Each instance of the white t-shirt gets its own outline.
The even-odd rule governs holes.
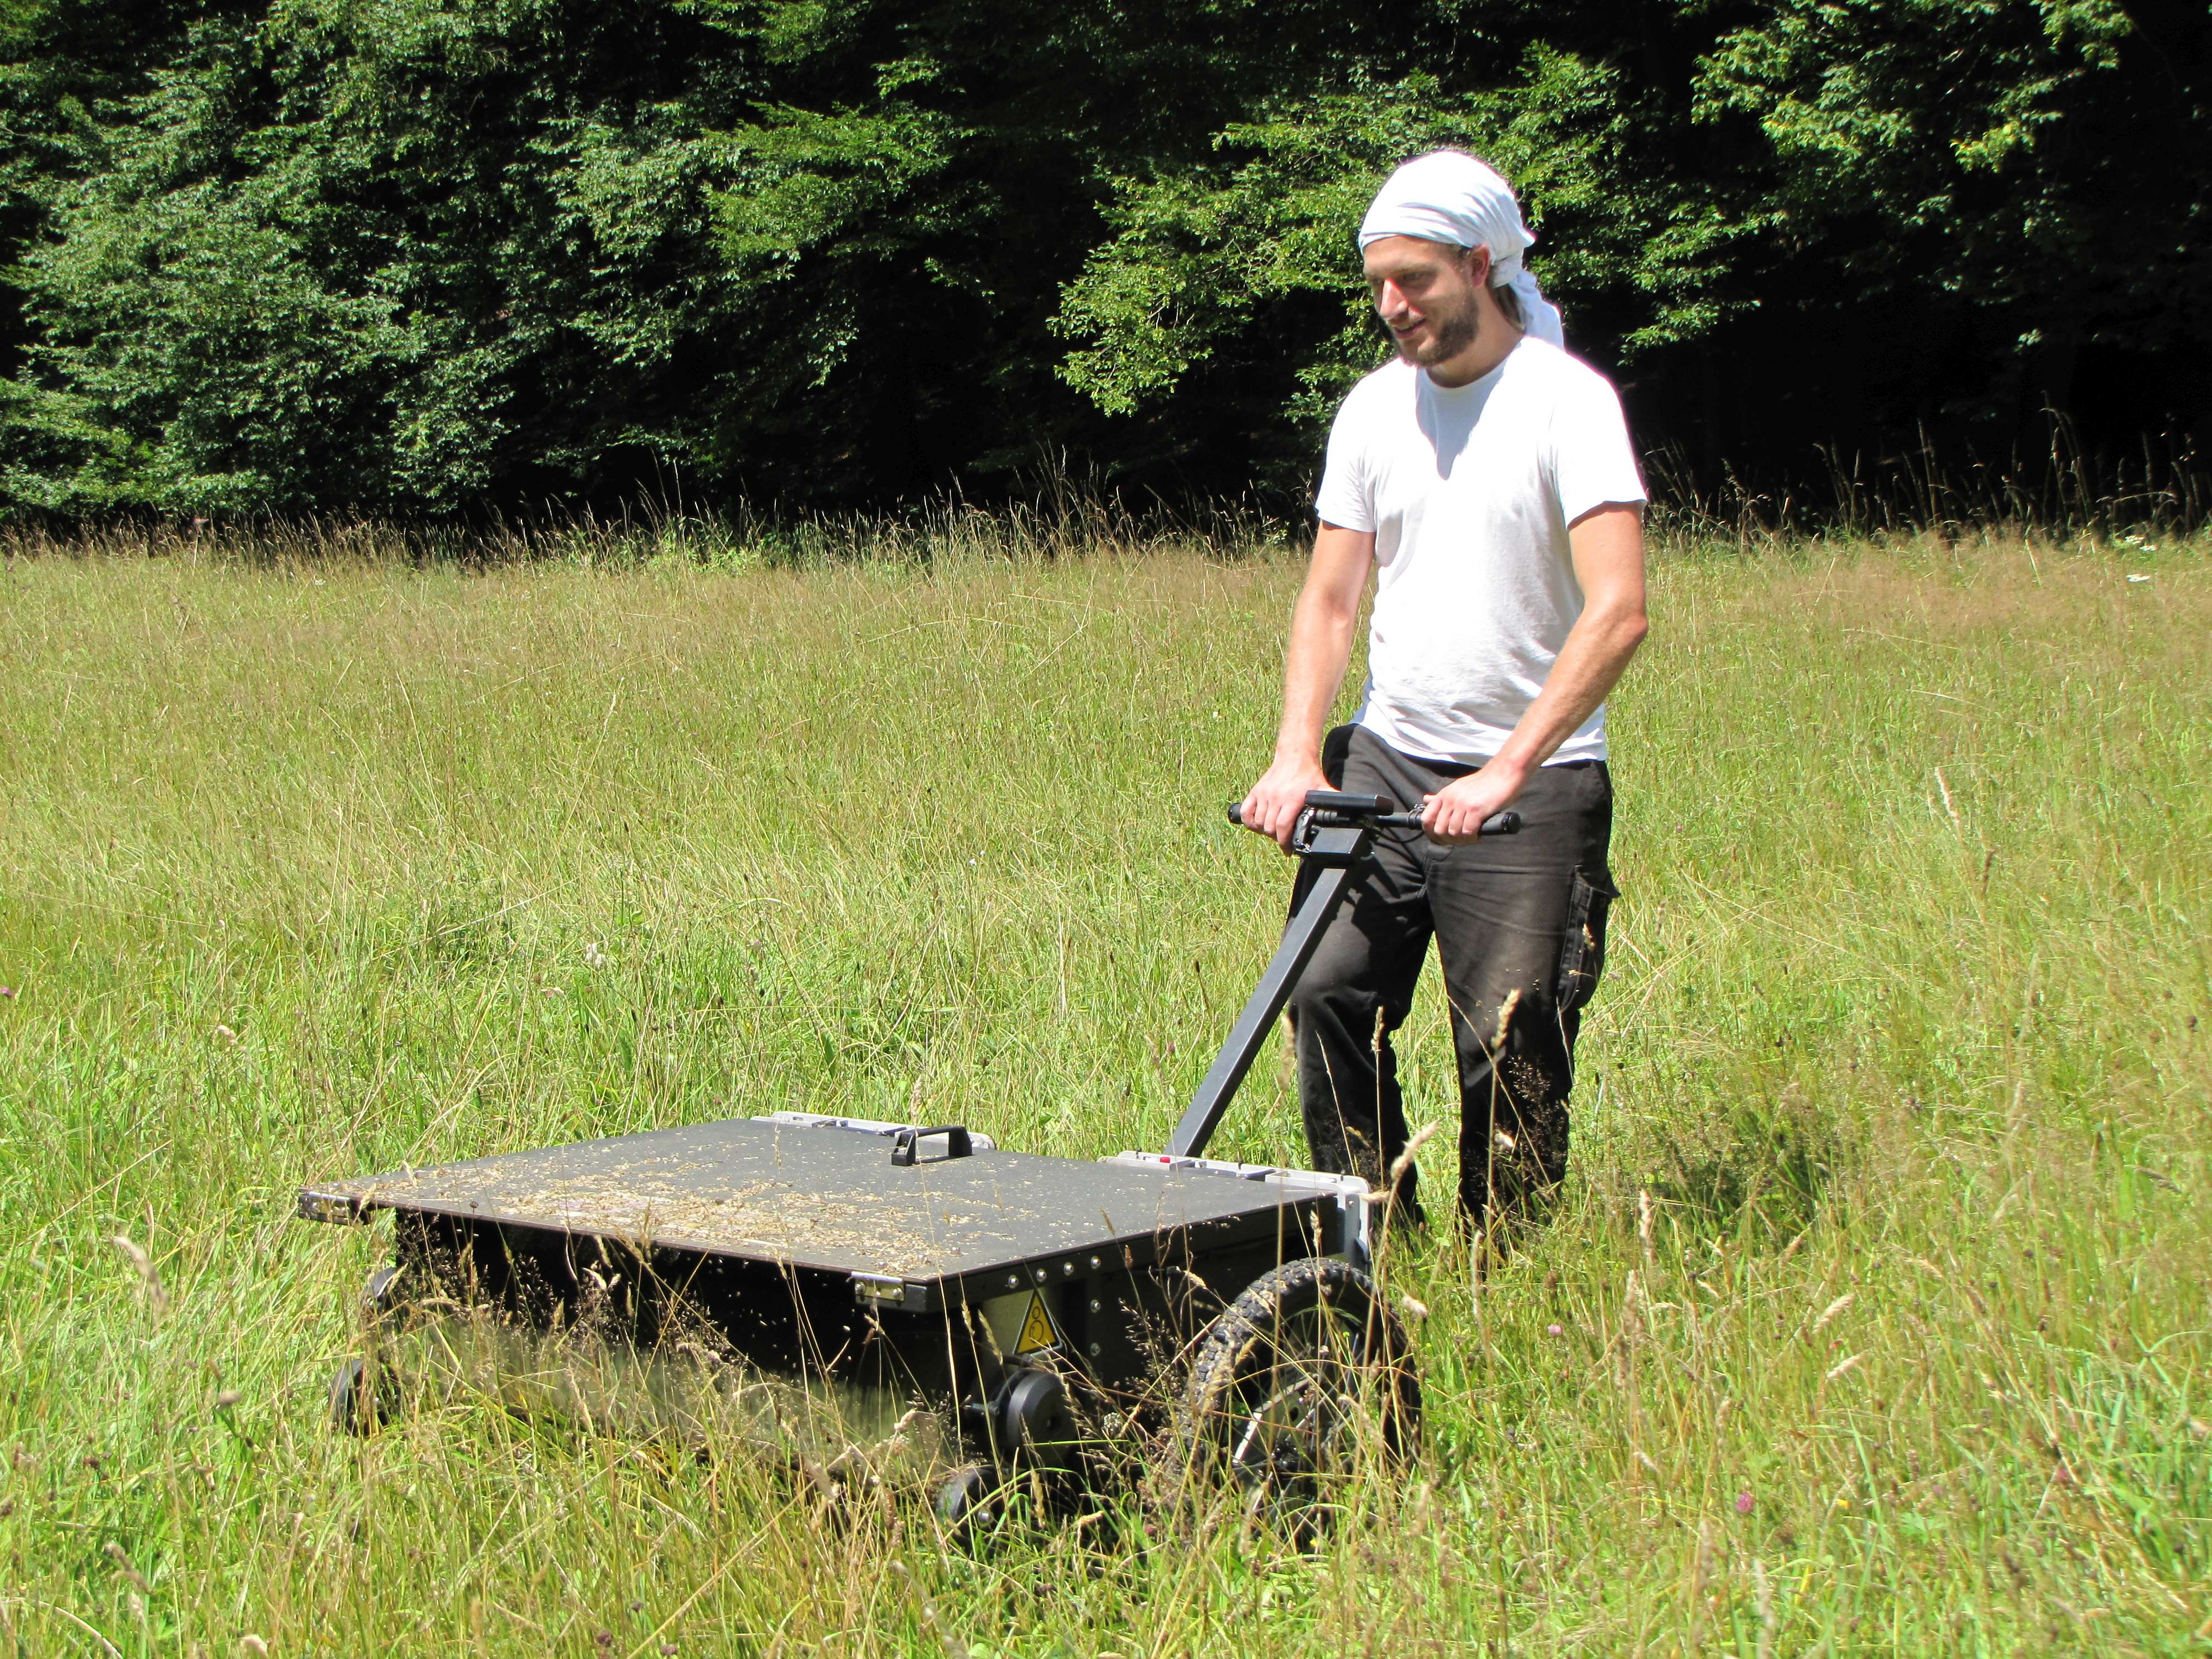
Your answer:
[[[1357,721],[1394,748],[1413,756],[1476,765],[1497,752],[1539,692],[1585,602],[1571,562],[1568,525],[1601,503],[1642,503],[1646,498],[1616,391],[1599,372],[1550,343],[1527,336],[1492,373],[1461,388],[1439,387],[1425,373],[1398,359],[1364,378],[1346,397],[1334,422],[1316,511],[1326,523],[1374,534],[1378,586],[1372,611],[1368,681]],[[1559,750],[1548,763],[1607,757],[1602,706]]]

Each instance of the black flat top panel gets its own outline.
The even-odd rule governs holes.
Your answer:
[[[1249,1218],[1252,1231],[1273,1228],[1285,1198],[1273,1185],[1213,1174],[981,1151],[969,1157],[893,1166],[888,1139],[848,1130],[732,1119],[310,1187],[302,1202],[433,1212],[669,1248],[927,1282],[1020,1265],[1042,1256],[1144,1241],[1192,1225]]]

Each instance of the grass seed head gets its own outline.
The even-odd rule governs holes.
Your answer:
[[[1439,1122],[1432,1121],[1423,1126],[1410,1137],[1405,1147],[1392,1162],[1388,1174],[1387,1187],[1394,1194],[1406,1173],[1412,1169],[1420,1151],[1439,1131]]]
[[[166,1312],[169,1297],[161,1283],[157,1271],[148,1253],[134,1241],[125,1235],[118,1234],[112,1237],[111,1242],[131,1262],[139,1274],[143,1291],[150,1309],[158,1316]]]
[[[1516,987],[1508,993],[1499,1011],[1492,1046],[1493,1052],[1502,1051],[1505,1045],[1511,1021],[1522,1000],[1521,988]]]
[[[130,1559],[128,1554],[118,1541],[111,1539],[103,1547],[103,1553],[116,1566],[118,1571],[140,1592],[149,1592],[152,1587]]]

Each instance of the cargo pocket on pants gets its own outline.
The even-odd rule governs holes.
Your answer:
[[[1559,1011],[1563,1015],[1582,1008],[1594,994],[1602,973],[1607,921],[1611,904],[1620,894],[1603,875],[1595,879],[1578,871],[1572,878],[1555,992]]]

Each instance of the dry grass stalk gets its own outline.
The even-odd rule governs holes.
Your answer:
[[[1395,1193],[1407,1171],[1413,1168],[1420,1151],[1439,1131],[1441,1125],[1433,1121],[1420,1127],[1409,1137],[1406,1146],[1392,1162],[1389,1169],[1386,1187],[1388,1191]]]
[[[161,1284],[155,1267],[148,1253],[125,1234],[112,1236],[111,1242],[131,1262],[138,1273],[143,1294],[150,1310],[157,1318],[166,1314],[170,1300]]]
[[[1855,1300],[1855,1292],[1845,1292],[1831,1301],[1817,1317],[1811,1328],[1809,1334],[1816,1336],[1834,1319],[1850,1307]]]

